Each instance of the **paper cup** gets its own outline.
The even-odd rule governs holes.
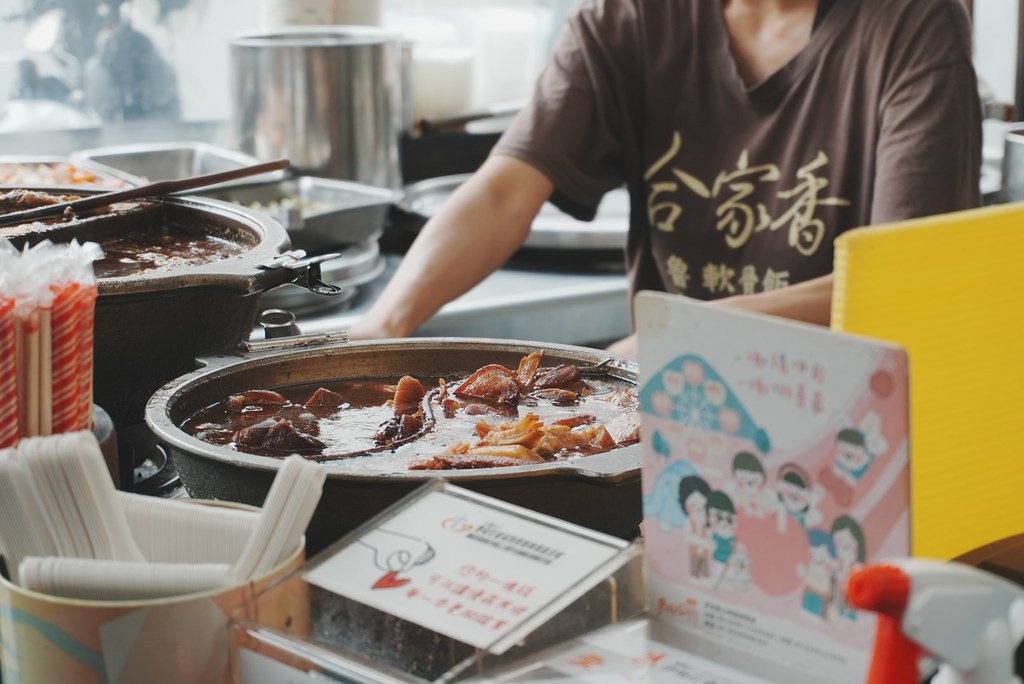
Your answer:
[[[68,599],[28,591],[0,577],[0,662],[4,681],[100,683],[229,682],[229,616],[272,583],[299,567],[304,562],[304,539],[286,561],[255,581],[202,593],[143,601],[91,601]],[[233,503],[230,507],[255,510]]]

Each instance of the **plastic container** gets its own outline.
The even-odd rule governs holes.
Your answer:
[[[289,558],[265,576],[251,582],[202,593],[144,601],[92,601],[68,599],[28,591],[0,576],[0,665],[5,682],[56,682],[97,683],[116,682],[179,683],[228,682],[229,678],[229,613],[245,604],[279,578],[299,567],[304,559],[304,540]],[[275,616],[297,616],[305,604],[293,595],[276,596],[277,604],[266,602],[260,618],[275,625]],[[215,503],[238,508],[254,510],[243,505]]]

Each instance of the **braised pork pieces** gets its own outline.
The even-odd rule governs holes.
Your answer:
[[[467,378],[448,383],[443,377],[355,380],[249,391],[230,397],[191,416],[181,428],[201,440],[258,455],[281,457],[294,453],[320,461],[346,459],[346,465],[369,469],[457,469],[523,465],[596,454],[638,441],[639,416],[634,386],[599,371],[584,371],[572,364],[544,368],[540,351],[524,357],[515,370],[494,364],[482,367]]]

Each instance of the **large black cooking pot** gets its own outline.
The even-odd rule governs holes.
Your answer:
[[[230,350],[248,337],[253,327],[261,292],[309,275],[309,264],[300,252],[290,254],[287,233],[275,220],[228,203],[191,197],[177,197],[118,205],[111,210],[66,221],[40,223],[0,228],[0,234],[19,246],[50,238],[55,242],[102,240],[137,230],[199,231],[243,246],[244,252],[228,258],[169,269],[158,269],[124,277],[100,278],[95,320],[94,399],[119,426],[142,423],[146,400],[166,382],[196,368],[196,356]],[[84,195],[93,193],[79,189],[35,188],[39,190]]]
[[[281,460],[253,455],[200,441],[178,428],[191,414],[246,389],[278,387],[339,379],[415,376],[466,376],[485,364],[498,363],[514,368],[523,355],[543,348],[545,365],[568,363],[591,366],[608,358],[606,353],[580,347],[511,341],[433,338],[310,345],[310,338],[287,338],[260,352],[206,358],[206,367],[169,383],[153,396],[146,407],[146,421],[158,441],[169,450],[185,488],[191,496],[262,505]],[[306,536],[313,551],[324,547],[425,482],[441,477],[475,491],[623,538],[634,537],[641,519],[640,456],[638,444],[575,460],[509,467],[440,471],[371,471],[344,460],[323,463],[328,471],[324,493]],[[610,374],[635,383],[636,363],[616,358],[610,362]]]

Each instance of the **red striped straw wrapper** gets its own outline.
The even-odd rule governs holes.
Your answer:
[[[95,308],[98,292],[96,283],[81,285],[75,298],[76,314],[78,333],[78,351],[79,357],[77,375],[77,395],[78,405],[76,430],[88,430],[92,428],[93,380],[93,351]]]
[[[15,343],[15,335],[14,300],[0,296],[0,448],[15,446],[19,438],[17,372],[17,361]]]
[[[53,419],[52,380],[53,369],[52,358],[53,349],[52,336],[52,301],[38,308],[40,325],[38,341],[39,349],[39,404],[38,408],[39,422],[39,435],[47,436],[53,434]]]
[[[39,340],[41,331],[40,320],[40,310],[37,308],[24,313],[18,312],[15,317],[15,344],[17,359],[17,389],[19,428],[19,437],[30,437],[39,436],[40,418],[40,391],[41,365]]]
[[[79,368],[81,361],[79,349],[79,309],[76,305],[80,285],[76,283],[60,286],[50,286],[55,295],[52,311],[52,433],[57,434],[79,430]]]

